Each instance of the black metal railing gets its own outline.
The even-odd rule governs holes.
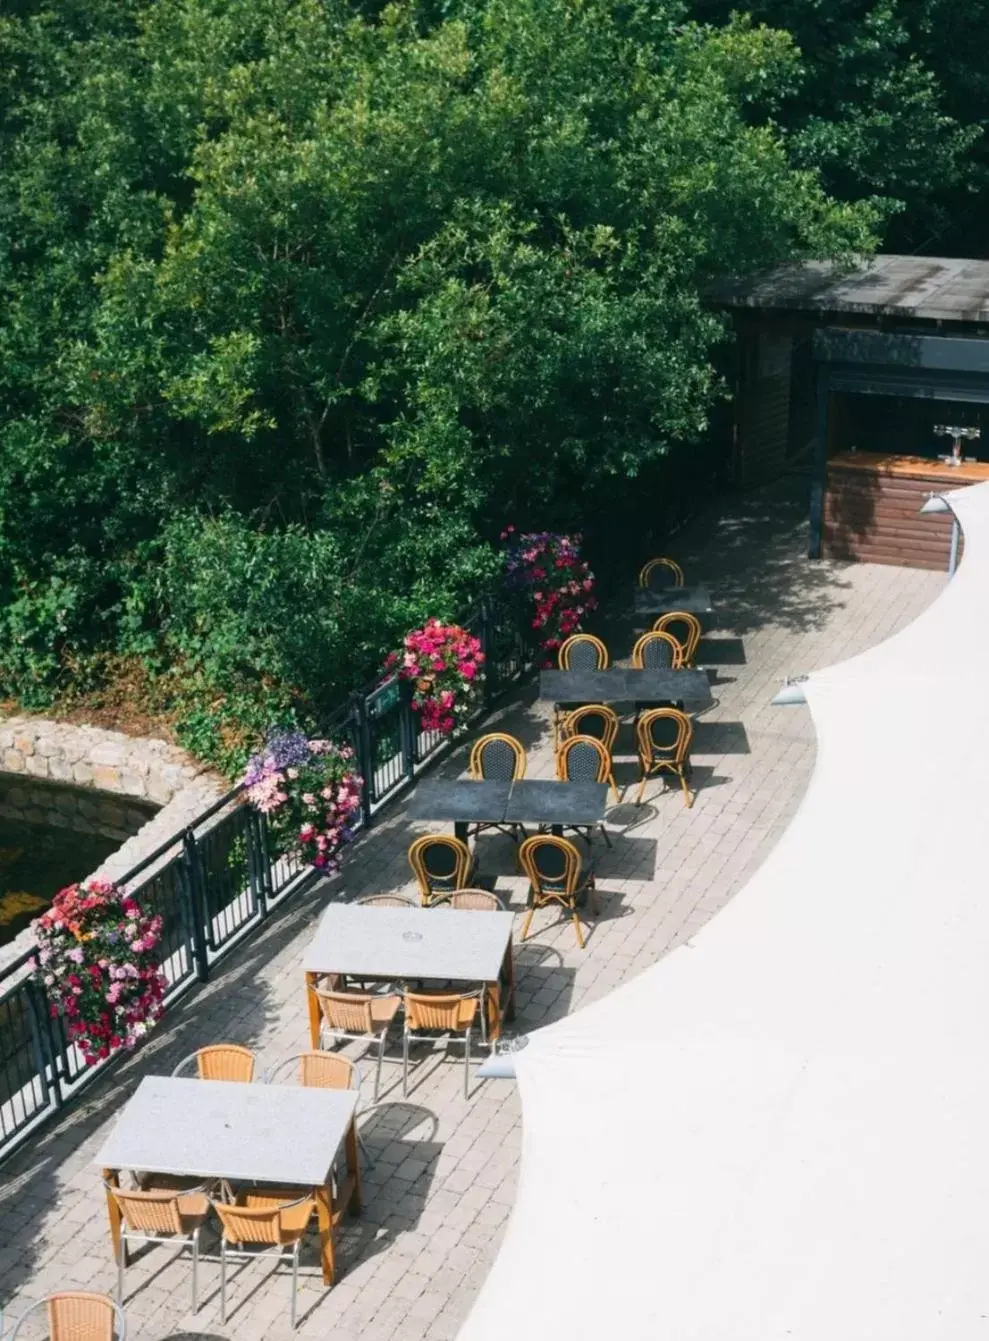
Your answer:
[[[267,820],[242,802],[242,787],[235,787],[187,827],[147,856],[121,880],[144,910],[162,916],[162,966],[167,980],[166,1007],[194,983],[207,981],[214,964],[236,943],[264,921],[269,911],[305,883],[309,873],[293,858],[280,852]],[[88,1068],[69,1039],[39,977],[33,951],[28,951],[0,972],[0,1159],[22,1144],[74,1094],[115,1059]],[[364,787],[357,829],[370,828],[380,807],[408,788],[420,767],[450,744],[439,732],[421,732],[409,682],[390,677],[357,692],[321,726],[324,735],[353,746]],[[472,720],[479,720],[507,688],[524,674],[532,660],[519,609],[509,594],[486,599],[460,622],[479,638],[486,655],[486,674]]]

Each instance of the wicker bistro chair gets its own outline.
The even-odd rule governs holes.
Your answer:
[[[588,704],[576,709],[563,719],[560,730],[561,740],[577,735],[588,736],[598,739],[610,753],[613,750],[620,726],[619,718],[613,709],[605,704]]]
[[[471,910],[504,911],[504,905],[501,899],[493,893],[482,889],[465,889],[456,891],[443,900],[438,906],[447,907],[457,910]]]
[[[527,756],[524,746],[513,736],[502,733],[488,733],[477,740],[471,749],[468,768],[470,777],[476,780],[514,781],[524,777],[527,769]],[[468,831],[478,835],[484,829],[494,828],[506,833],[518,842],[525,838],[526,832],[521,824],[504,824],[492,822],[480,822],[468,827]]]
[[[638,586],[653,591],[684,587],[684,575],[680,566],[669,557],[658,557],[647,562],[642,568],[638,576]]]
[[[631,661],[633,669],[680,669],[683,665],[683,647],[671,633],[652,630],[642,635],[635,644],[632,651]],[[669,701],[659,700],[636,704],[636,720],[643,710],[671,705]]]
[[[427,834],[415,839],[408,849],[408,858],[419,885],[421,905],[427,906],[438,897],[469,885],[474,873],[475,861],[466,843],[452,835]]]
[[[691,719],[684,713],[674,708],[658,708],[643,713],[637,724],[637,737],[641,778],[636,804],[641,804],[648,778],[668,770],[679,779],[686,807],[690,807],[694,801],[686,778],[689,767],[689,752],[693,731]]]
[[[396,995],[376,995],[327,989],[317,986],[312,989],[319,1005],[323,1028],[328,1036],[335,1041],[339,1039],[359,1040],[377,1044],[377,1060],[373,1096],[374,1103],[378,1100],[383,1060],[388,1031],[401,1006],[401,998]]]
[[[119,1303],[123,1305],[126,1258],[129,1245],[143,1243],[164,1243],[191,1248],[192,1266],[191,1296],[193,1313],[198,1310],[198,1276],[200,1231],[209,1214],[209,1202],[205,1185],[182,1189],[153,1186],[154,1175],[150,1175],[140,1188],[123,1190],[109,1182],[104,1185],[122,1217],[117,1261],[118,1275],[117,1290]]]
[[[607,648],[601,640],[589,634],[579,633],[570,636],[562,643],[558,651],[558,668],[562,670],[607,670],[611,660]],[[558,742],[563,717],[580,707],[580,703],[554,703],[553,728],[554,750]]]
[[[653,631],[670,633],[682,647],[682,664],[689,668],[693,668],[702,633],[702,628],[697,616],[685,611],[672,611],[660,616],[653,625]]]
[[[461,1034],[465,1050],[464,1059],[464,1098],[469,1097],[469,1069],[471,1057],[471,1036],[480,1006],[480,1030],[482,1042],[486,1042],[484,988],[468,993],[414,993],[406,991],[404,998],[403,1075],[403,1098],[408,1094],[409,1047],[412,1042],[433,1040],[437,1034],[453,1037]]]
[[[526,940],[535,909],[557,902],[565,910],[569,910],[580,948],[584,950],[585,944],[576,905],[578,895],[587,891],[593,912],[597,910],[594,897],[595,883],[592,869],[582,867],[580,855],[576,847],[566,839],[551,835],[536,835],[522,844],[519,854],[521,864],[530,882],[528,898],[529,908],[522,927],[521,939]]]
[[[24,1341],[33,1341],[39,1335],[33,1321],[44,1311],[46,1315],[49,1341],[125,1341],[126,1335],[125,1315],[119,1305],[106,1295],[88,1292],[73,1291],[56,1293],[34,1304],[20,1317],[11,1334],[11,1341],[23,1334]]]
[[[250,1083],[254,1079],[255,1065],[255,1055],[247,1048],[232,1044],[218,1044],[204,1047],[184,1058],[172,1072],[172,1077],[189,1076],[194,1072],[199,1079]]]
[[[576,735],[564,740],[557,751],[556,760],[558,780],[574,782],[607,782],[611,787],[616,803],[620,797],[614,777],[611,753],[600,740],[590,736]],[[575,826],[564,826],[581,833],[590,844],[590,826]],[[599,829],[608,847],[612,845],[604,825],[600,824]]]
[[[292,1261],[291,1326],[296,1327],[299,1254],[302,1241],[316,1208],[315,1196],[310,1189],[300,1196],[298,1188],[240,1190],[234,1205],[215,1200],[212,1204],[221,1226],[220,1265],[221,1320],[226,1323],[226,1270],[228,1258],[247,1260],[265,1253],[272,1253],[278,1261]]]
[[[401,908],[419,907],[419,903],[413,897],[397,894],[376,894],[363,897],[355,901],[353,906],[374,907]]]
[[[358,1095],[358,1106],[355,1118],[360,1116],[360,1097],[361,1081],[359,1069],[355,1063],[342,1055],[324,1051],[307,1051],[287,1058],[276,1064],[264,1077],[265,1083],[272,1084],[285,1082],[294,1070],[302,1087],[355,1091]],[[357,1139],[364,1156],[368,1159],[367,1151],[360,1134],[355,1125]]]

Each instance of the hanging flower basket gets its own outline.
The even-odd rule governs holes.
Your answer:
[[[390,654],[385,663],[385,671],[394,671],[413,684],[412,708],[419,716],[420,727],[423,732],[434,731],[448,735],[464,730],[477,703],[483,683],[484,654],[479,640],[460,626],[431,619],[422,628],[405,635],[402,652]]]
[[[111,882],[91,879],[58,892],[49,910],[32,924],[38,947],[38,976],[50,1003],[51,1015],[64,1018],[69,1040],[77,1045],[87,1065],[93,1065],[120,1048],[133,1048],[160,1017],[167,983],[160,964],[161,916],[146,916],[135,901]]]
[[[255,809],[268,818],[269,828],[281,853],[290,853],[303,863],[325,872],[338,868],[341,849],[353,839],[361,804],[362,779],[354,769],[354,750],[323,739],[309,740],[302,731],[270,733],[265,748],[249,760],[243,779],[248,799]]]
[[[557,651],[566,638],[581,630],[583,618],[597,607],[597,601],[593,593],[595,579],[587,563],[579,558],[580,537],[551,533],[519,533],[511,525],[502,532],[502,540],[507,541],[506,560],[506,583],[513,589],[521,592],[531,605],[531,627],[536,631],[544,657],[543,666],[554,666]]]

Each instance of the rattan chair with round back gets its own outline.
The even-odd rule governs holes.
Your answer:
[[[421,905],[426,906],[442,896],[470,885],[475,863],[467,844],[457,837],[450,835],[427,834],[415,839],[408,849],[408,858],[419,885]]]
[[[589,671],[609,669],[610,657],[607,647],[601,640],[590,634],[578,633],[570,636],[560,646],[556,657],[559,670]],[[578,701],[555,702],[553,713],[553,743],[555,749],[559,739],[563,718],[583,705]]]
[[[689,753],[693,730],[692,720],[684,713],[674,708],[660,708],[644,712],[637,722],[637,738],[641,777],[635,804],[641,804],[648,778],[671,771],[679,781],[686,807],[692,807],[693,797],[688,783]]]
[[[505,907],[501,899],[492,892],[481,889],[462,889],[454,892],[442,900],[437,906],[459,910],[505,911]]]
[[[585,943],[577,907],[577,897],[586,891],[593,911],[597,911],[594,895],[595,885],[593,870],[582,865],[578,849],[568,839],[548,834],[541,834],[528,838],[519,849],[519,861],[529,881],[528,910],[522,926],[520,940],[527,938],[535,910],[556,902],[564,912],[569,914],[575,930],[579,948],[584,949]]]
[[[42,1336],[38,1324],[44,1312],[49,1341],[126,1341],[126,1321],[122,1308],[107,1295],[81,1291],[68,1291],[53,1294],[29,1307],[14,1326],[10,1341],[20,1338],[24,1341],[37,1341]]]
[[[305,1088],[315,1088],[339,1090],[353,1090],[359,1095],[355,1115],[355,1127],[358,1143],[370,1168],[371,1163],[360,1132],[356,1128],[356,1121],[362,1111],[360,1100],[361,1078],[358,1066],[342,1054],[321,1050],[315,1051],[309,1050],[283,1059],[265,1074],[264,1081],[268,1084],[287,1084],[294,1077],[299,1085]]]
[[[613,750],[620,726],[619,718],[613,709],[607,704],[588,704],[574,710],[562,720],[560,733],[563,740],[576,735],[590,736],[599,740],[609,752]]]
[[[409,896],[398,894],[373,894],[361,898],[354,901],[354,906],[385,908],[415,908],[419,906],[418,901]]]
[[[243,1046],[232,1044],[217,1044],[200,1048],[179,1062],[172,1072],[173,1077],[197,1078],[205,1080],[217,1080],[249,1083],[254,1079],[255,1059],[253,1052]]]
[[[652,631],[669,633],[677,640],[682,650],[682,665],[693,668],[702,633],[702,627],[697,617],[690,612],[682,611],[672,611],[662,615],[654,622]]]
[[[657,557],[644,564],[638,576],[638,585],[648,590],[659,591],[683,587],[684,583],[684,575],[682,569],[673,559],[666,557]]]
[[[514,737],[505,733],[493,732],[480,737],[474,744],[470,753],[468,767],[469,776],[475,780],[512,782],[525,777],[527,766],[527,754],[523,745]],[[496,829],[507,834],[517,843],[526,837],[526,832],[522,824],[509,824],[498,822],[478,822],[468,826],[468,834],[477,834],[487,829]]]
[[[616,804],[620,798],[614,777],[611,753],[601,741],[591,736],[577,735],[565,739],[559,746],[556,756],[556,769],[559,780],[570,782],[587,782],[606,783],[610,785]],[[565,826],[581,833],[590,845],[590,826],[584,825]],[[605,828],[603,824],[598,826],[608,846],[613,846]]]

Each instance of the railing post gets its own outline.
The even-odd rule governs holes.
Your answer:
[[[183,877],[182,884],[185,889],[191,934],[191,949],[197,980],[206,983],[209,975],[206,923],[209,913],[204,885],[202,863],[192,829],[187,829],[183,835]]]
[[[494,644],[491,602],[489,596],[483,595],[480,602],[480,637],[481,649],[484,655],[484,686],[483,690],[484,710],[489,711],[497,690],[497,672],[493,652]]]
[[[264,920],[268,912],[267,900],[270,881],[270,871],[263,817],[251,807],[244,827],[248,878],[252,894],[260,919]]]
[[[406,780],[410,781],[414,778],[416,722],[416,715],[412,709],[413,687],[411,680],[399,678],[398,682],[400,725],[400,736],[403,761],[403,769]]]
[[[351,693],[350,701],[356,754],[362,782],[361,798],[363,825],[365,829],[370,828],[372,823],[371,808],[373,793],[373,765],[366,701],[362,692]]]
[[[31,1024],[32,1042],[35,1055],[35,1066],[44,1089],[51,1093],[53,1109],[60,1109],[62,1102],[61,1079],[68,1076],[63,1047],[57,1045],[51,1012],[51,1005],[44,989],[33,976],[25,982],[24,987]]]

